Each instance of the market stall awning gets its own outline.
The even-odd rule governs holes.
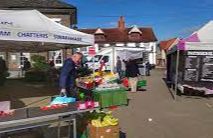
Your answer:
[[[71,29],[53,21],[49,18],[42,14],[36,10],[27,10],[23,11],[11,10],[0,10],[0,51],[17,51],[15,50],[23,51],[43,51],[54,50],[64,48],[69,48],[76,47],[94,45],[94,36],[89,34],[84,33]]]
[[[141,51],[137,50],[118,50],[117,55],[118,56],[122,59],[120,60],[124,60],[127,61],[131,59],[131,60],[138,59],[142,58],[143,56],[143,51],[139,50]]]
[[[175,52],[177,50],[213,50],[213,21],[210,21],[200,29],[192,34],[188,37],[184,39],[181,40],[180,39],[178,44],[170,48],[169,47],[168,54]]]

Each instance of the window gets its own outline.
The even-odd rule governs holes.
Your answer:
[[[106,63],[109,62],[109,56],[105,56],[101,59]]]
[[[25,59],[26,61],[26,57],[30,62],[30,53],[20,53],[20,65],[23,66],[24,64]],[[11,58],[12,58],[12,57],[11,56]]]
[[[62,54],[63,54],[62,50],[59,50],[55,51],[49,51],[49,59],[54,61],[56,67],[61,66],[62,66],[63,62],[63,58]]]
[[[87,51],[87,47],[83,47],[79,50],[82,52],[83,52]]]
[[[58,56],[57,54],[56,61],[55,60],[56,64],[62,64],[62,57],[60,52]]]
[[[11,55],[11,60],[14,60],[12,61],[16,60],[16,55]]]
[[[105,35],[101,34],[97,34],[96,36],[95,34],[95,40],[98,41],[105,41]]]
[[[130,34],[129,37],[130,40],[135,41],[140,40],[140,33],[134,32]]]

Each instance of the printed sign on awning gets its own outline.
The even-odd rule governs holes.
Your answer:
[[[36,10],[26,10],[22,11],[6,10],[0,10],[0,40],[9,40],[13,41],[46,42],[55,43],[66,44],[87,45],[93,45],[94,43],[94,36],[89,34],[83,33],[76,30],[71,29],[53,21],[47,17]]]

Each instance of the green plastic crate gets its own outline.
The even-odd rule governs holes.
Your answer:
[[[127,92],[124,90],[120,91],[117,91],[113,92],[113,105],[118,105],[116,106],[123,105],[127,105],[127,98],[128,100],[127,96]]]
[[[138,81],[138,82],[137,86],[140,87],[147,86],[147,81],[145,80],[142,80]]]
[[[100,107],[103,108],[109,107],[112,106],[126,105],[127,103],[127,91],[126,93],[125,89],[117,89],[115,90],[110,90],[98,91],[94,91],[93,94],[94,100],[99,102],[100,103]]]
[[[105,108],[108,107],[113,106],[113,102],[112,93],[110,92],[104,91],[106,92],[94,92],[93,94],[94,100],[99,102],[101,108]]]

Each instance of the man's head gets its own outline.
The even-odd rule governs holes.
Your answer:
[[[81,62],[83,55],[83,54],[79,52],[75,52],[77,53],[73,54],[71,58],[72,58],[72,60],[76,63],[74,64],[79,64]]]

